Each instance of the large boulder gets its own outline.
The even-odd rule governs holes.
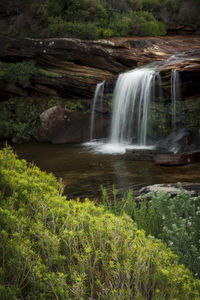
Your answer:
[[[84,141],[88,139],[88,135],[89,117],[87,117],[81,113],[68,110],[64,107],[60,106],[55,106],[46,110],[40,115],[41,127],[40,131],[37,137],[38,140],[44,140],[49,141],[53,143],[71,143]]]
[[[58,144],[65,143],[78,143],[86,141],[89,139],[90,115],[85,114],[80,112],[76,112],[71,110],[69,110],[62,106],[54,106],[44,111],[40,116],[41,127],[36,137],[37,140],[42,141],[47,141]],[[94,133],[96,138],[100,138],[104,136],[105,131],[108,125],[108,120],[101,118],[97,118],[96,121],[95,131]]]

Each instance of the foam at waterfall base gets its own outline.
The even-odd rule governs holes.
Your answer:
[[[88,149],[94,153],[109,154],[123,154],[129,149],[137,150],[150,149],[148,150],[154,149],[154,146],[136,145],[132,144],[120,143],[112,143],[100,141],[92,141],[82,144],[86,147],[88,147]]]

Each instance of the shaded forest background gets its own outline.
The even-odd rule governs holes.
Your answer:
[[[164,35],[167,33],[200,33],[199,27],[200,23],[199,17],[200,5],[200,0],[122,0],[120,1],[112,0],[37,0],[33,1],[29,0],[1,0],[0,7],[0,35],[7,35],[17,37],[30,37],[34,38],[59,37],[76,37],[84,39],[90,39],[105,38],[115,36],[129,36],[133,35],[144,36],[151,36]]]

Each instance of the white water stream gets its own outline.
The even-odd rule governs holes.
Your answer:
[[[160,64],[154,65],[155,66],[150,65],[142,68],[138,68],[128,72],[119,75],[114,89],[112,105],[113,105],[110,132],[110,134],[107,140],[94,141],[95,112],[96,106],[99,100],[101,108],[102,106],[104,94],[104,88],[105,82],[100,83],[97,85],[93,101],[91,116],[90,138],[90,142],[84,144],[92,148],[94,152],[108,153],[112,154],[125,153],[126,149],[151,149],[155,147],[148,142],[148,132],[151,128],[150,109],[151,103],[155,98],[155,91],[157,88],[157,94],[162,98],[161,78],[159,74]],[[171,76],[171,88],[172,110],[172,128],[176,130],[176,102],[180,97],[180,74],[175,70],[173,70]]]
[[[97,84],[94,96],[92,108],[91,115],[90,132],[90,140],[94,139],[93,138],[94,131],[95,119],[95,110],[97,102],[100,101],[101,112],[103,108],[103,102],[102,104],[104,92],[104,87],[105,81],[102,82],[98,84]]]
[[[114,144],[131,144],[134,138],[136,145],[147,147],[147,135],[148,117],[148,113],[151,101],[154,96],[155,81],[156,71],[146,68],[138,69],[119,75],[114,92],[113,103],[113,108],[111,130],[109,143]]]
[[[98,84],[96,88],[92,106],[90,134],[90,142],[85,144],[85,145],[93,148],[95,152],[108,153],[124,153],[128,149],[141,149],[152,148],[152,145],[147,145],[147,135],[148,127],[150,127],[150,120],[148,120],[150,104],[154,97],[155,91],[155,80],[157,73],[155,69],[145,67],[145,68],[136,69],[120,75],[119,76],[116,83],[113,96],[113,105],[111,125],[110,135],[107,141],[94,141],[93,138],[95,119],[95,108],[99,100],[102,104],[104,89],[104,82]]]
[[[180,88],[181,84],[180,75],[177,70],[172,70],[171,77],[171,92],[172,110],[172,128],[175,132],[176,128],[177,118],[177,108],[176,110],[177,103],[176,103],[179,99],[180,101]]]

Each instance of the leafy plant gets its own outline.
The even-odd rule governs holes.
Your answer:
[[[135,200],[131,190],[127,192],[121,200],[116,201],[116,190],[113,186],[113,194],[114,200],[108,197],[106,189],[102,187],[102,199],[106,208],[117,215],[123,215],[123,213],[127,213],[136,223],[138,228],[143,229],[149,234],[164,241],[179,257],[179,262],[183,264],[193,271],[195,276],[200,277],[200,235],[199,231],[200,221],[199,214],[200,216],[200,197],[191,197],[189,193],[182,189],[180,183],[179,186],[182,192],[173,198],[169,193],[159,193],[151,195],[151,200],[147,201],[144,195],[139,202]]]
[[[62,195],[63,188],[52,175],[40,171],[37,167],[28,164],[23,160],[18,160],[10,149],[6,148],[0,151],[0,235],[1,239],[0,248],[0,298],[5,300],[24,299],[87,299],[91,298],[108,299],[198,299],[200,288],[200,281],[192,278],[191,274],[183,265],[177,265],[177,257],[162,243],[151,237],[146,238],[144,232],[136,229],[130,217],[126,215],[117,217],[105,210],[103,206],[97,207],[87,199],[82,203],[73,200],[67,201]]]
[[[45,75],[51,77],[60,77],[60,75],[56,73],[52,72],[49,72],[35,65],[35,63],[31,61],[22,61],[24,62],[10,63],[6,63],[0,62],[0,80],[4,80],[9,83],[16,84],[16,83],[20,85],[24,88],[28,87],[32,78],[37,77],[41,75]]]
[[[56,99],[52,99],[47,101],[46,99],[39,99],[35,100],[27,98],[20,98],[22,99],[14,98],[10,99],[7,101],[0,103],[0,136],[4,138],[11,138],[16,137],[18,138],[29,139],[35,135],[39,127],[39,117],[42,112],[46,109],[57,104],[58,103]]]
[[[26,87],[29,86],[31,77],[36,77],[40,75],[40,71],[35,65],[33,62],[25,61],[17,63],[1,63],[0,66],[0,80],[4,80],[8,82],[15,83],[19,83],[22,87]]]
[[[191,197],[190,193],[183,190],[179,184],[179,186],[182,192],[175,197],[170,197],[170,194],[161,194],[153,195],[150,205],[157,213],[162,218],[161,227],[162,228],[160,237],[164,240],[179,257],[179,261],[188,267],[194,272],[195,276],[200,277],[200,235],[199,231],[200,225],[200,197]]]

